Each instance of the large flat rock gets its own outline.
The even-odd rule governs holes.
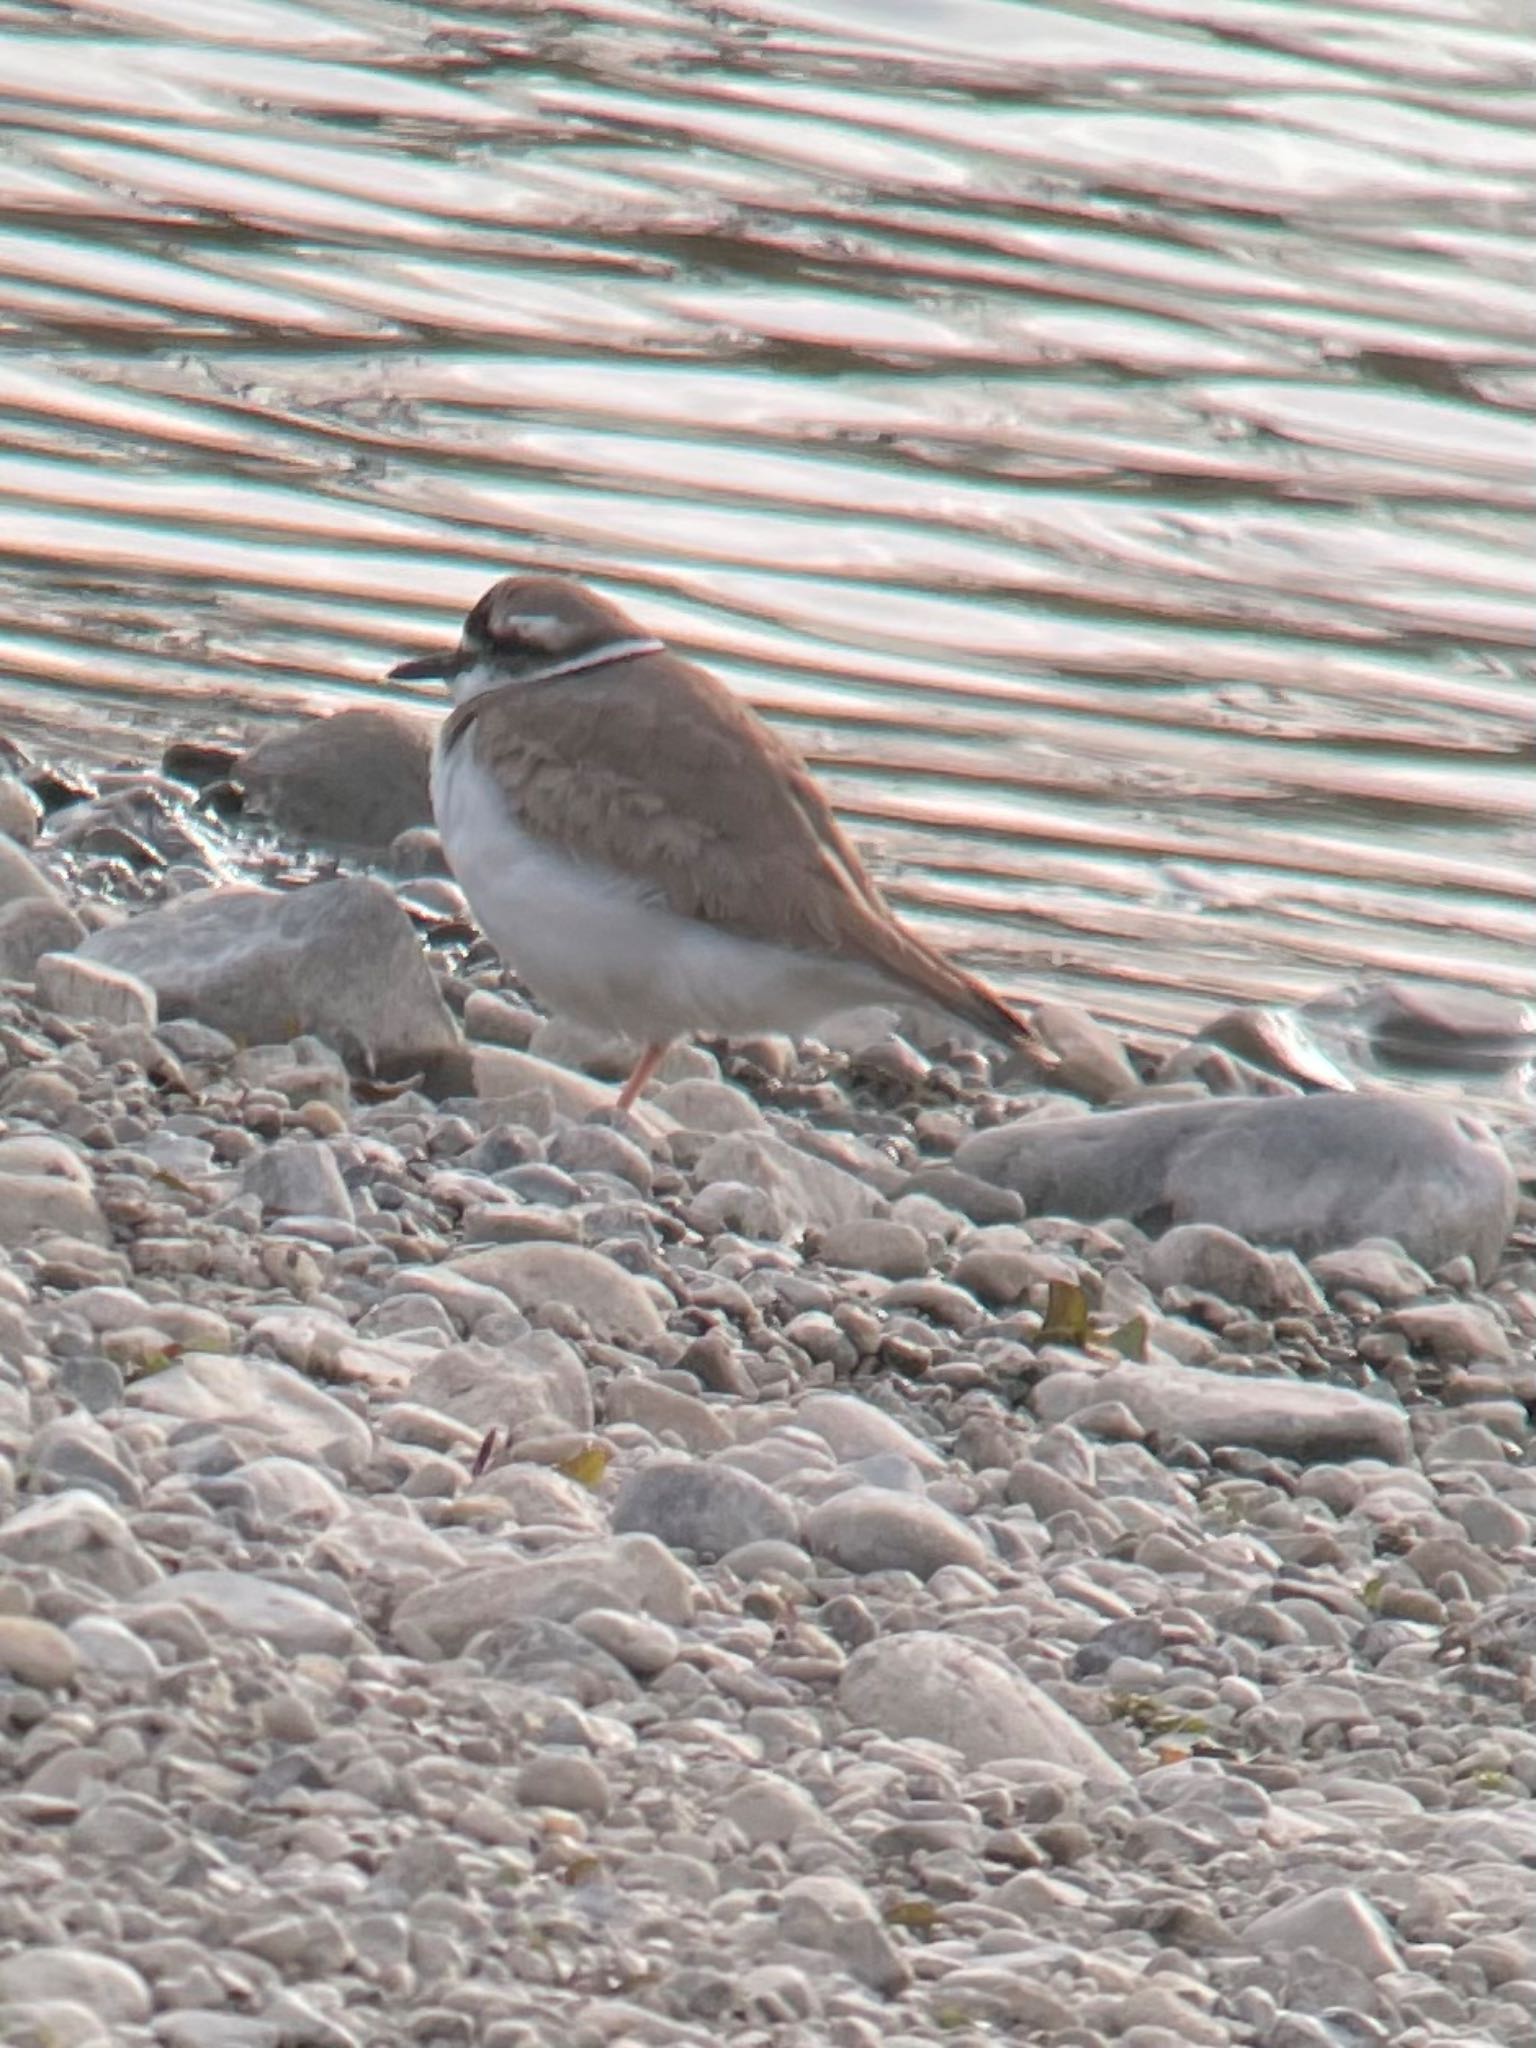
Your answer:
[[[665,1322],[645,1284],[600,1252],[571,1245],[534,1242],[488,1248],[462,1255],[447,1263],[447,1271],[500,1290],[522,1312],[533,1317],[551,1304],[567,1306],[581,1315],[599,1341],[628,1346],[642,1345],[661,1336]]]
[[[1477,1118],[1402,1095],[1325,1095],[1195,1103],[1118,1111],[1067,1120],[1025,1120],[977,1133],[960,1145],[955,1162],[962,1170],[1019,1193],[1031,1214],[1060,1214],[1090,1221],[1125,1217],[1154,1232],[1181,1223],[1215,1223],[1255,1244],[1291,1247],[1304,1258],[1369,1238],[1391,1239],[1431,1271],[1457,1255],[1468,1254],[1484,1277],[1493,1269],[1513,1223],[1517,1193],[1514,1173],[1496,1137]]]
[[[373,1443],[367,1424],[330,1393],[287,1366],[264,1359],[193,1353],[174,1365],[138,1380],[124,1395],[127,1405],[186,1422],[226,1421],[240,1423],[266,1438],[276,1453],[323,1461],[341,1469],[352,1469],[367,1459]]]
[[[162,1018],[194,1017],[245,1044],[280,1043],[311,1033],[387,1078],[421,1071],[436,1089],[468,1087],[469,1064],[458,1029],[444,1004],[413,928],[388,888],[376,879],[351,877],[280,893],[246,886],[201,890],[90,936],[79,955],[131,973],[155,991]]]
[[[559,1553],[528,1560],[482,1564],[445,1577],[440,1575],[406,1593],[394,1611],[392,1626],[396,1639],[409,1655],[430,1659],[456,1656],[482,1630],[532,1618],[571,1622],[594,1610],[645,1614],[675,1626],[687,1625],[704,1593],[694,1573],[648,1533],[631,1533],[604,1540],[574,1544]]]
[[[849,1659],[838,1685],[839,1703],[853,1724],[875,1727],[893,1737],[917,1737],[957,1749],[969,1769],[1001,1759],[1026,1759],[1066,1767],[1098,1782],[1123,1783],[1126,1772],[1066,1710],[998,1654],[959,1636],[929,1631],[914,1631],[866,1643]]]
[[[1348,1388],[1261,1375],[1242,1377],[1163,1360],[1122,1365],[1086,1384],[1076,1375],[1049,1375],[1036,1390],[1032,1406],[1046,1423],[1062,1422],[1085,1406],[1122,1402],[1146,1429],[1164,1437],[1181,1437],[1208,1448],[1238,1445],[1307,1463],[1369,1456],[1390,1463],[1406,1463],[1412,1451],[1408,1418],[1400,1408]]]
[[[882,1214],[887,1205],[880,1192],[844,1169],[801,1150],[767,1130],[742,1129],[719,1136],[702,1153],[696,1167],[696,1181],[701,1188],[713,1182],[737,1182],[760,1190],[768,1199],[783,1233],[810,1225],[825,1230]]]

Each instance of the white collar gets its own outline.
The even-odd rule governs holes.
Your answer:
[[[584,654],[519,675],[480,691],[453,706],[444,722],[439,743],[444,753],[454,745],[488,699],[564,677],[598,669],[637,657],[666,651],[665,643],[655,638],[638,637],[608,643]]]

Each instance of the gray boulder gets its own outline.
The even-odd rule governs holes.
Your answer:
[[[387,708],[358,708],[345,710],[267,735],[243,756],[235,773],[258,809],[284,829],[308,841],[383,854],[398,835],[432,820],[429,777],[434,725],[426,718]]]
[[[384,883],[368,878],[347,878],[280,893],[246,886],[198,891],[89,937],[79,955],[134,974],[156,992],[161,1018],[194,1017],[245,1044],[280,1043],[311,1033],[385,1078],[424,1072],[429,1086],[441,1091],[467,1090],[468,1062],[458,1030],[446,1007],[409,921]]]
[[[1374,1237],[1390,1238],[1431,1271],[1458,1254],[1468,1254],[1485,1277],[1495,1265],[1513,1222],[1517,1193],[1514,1173],[1497,1139],[1481,1122],[1459,1111],[1399,1095],[1304,1097],[1202,1102],[1119,1111],[1067,1120],[1024,1120],[977,1133],[962,1144],[954,1159],[961,1170],[1018,1193],[1032,1214],[1061,1214],[1089,1221],[1125,1217],[1154,1232],[1182,1223],[1216,1223],[1254,1244],[1290,1247],[1304,1257]]]

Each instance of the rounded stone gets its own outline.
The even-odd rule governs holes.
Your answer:
[[[662,1335],[666,1325],[643,1284],[614,1261],[597,1252],[567,1244],[532,1242],[497,1246],[449,1261],[448,1271],[501,1290],[515,1306],[531,1316],[552,1305],[568,1306],[582,1317],[600,1341],[626,1346],[643,1346]]]
[[[78,1674],[80,1658],[76,1646],[64,1632],[47,1621],[20,1615],[0,1615],[0,1669],[20,1683],[46,1691],[59,1690],[72,1684]]]
[[[765,1128],[765,1121],[755,1102],[744,1091],[720,1081],[705,1079],[687,1079],[674,1082],[658,1090],[654,1098],[656,1106],[685,1130],[721,1136],[737,1130]]]
[[[237,775],[258,806],[284,829],[320,843],[382,852],[400,835],[431,820],[428,777],[433,732],[428,719],[389,707],[352,707],[266,735],[240,759]]]
[[[926,1272],[929,1263],[926,1237],[909,1223],[879,1218],[864,1218],[837,1225],[826,1233],[820,1245],[820,1260],[826,1265],[876,1273],[893,1281],[918,1277]]]
[[[125,1963],[81,1949],[60,1945],[35,1947],[0,1961],[0,2003],[62,2000],[83,2006],[105,2021],[133,2024],[148,2020],[151,2010],[150,1994],[142,1975]]]
[[[872,1641],[852,1654],[839,1682],[839,1703],[851,1720],[896,1737],[919,1737],[958,1750],[969,1768],[1013,1757],[1063,1766],[1096,1780],[1122,1782],[1127,1774],[1070,1715],[1037,1686],[982,1647],[961,1637],[930,1631],[915,1631]]]
[[[975,1132],[955,1153],[955,1168],[1011,1190],[1036,1214],[1217,1225],[1254,1245],[1290,1247],[1305,1259],[1368,1238],[1388,1238],[1430,1272],[1464,1252],[1483,1275],[1492,1271],[1515,1219],[1518,1183],[1496,1135],[1463,1110],[1406,1096],[1335,1094],[1211,1101],[1118,1110],[1063,1121],[1026,1118]]]
[[[610,1790],[606,1779],[596,1764],[583,1755],[550,1751],[531,1757],[519,1770],[515,1783],[516,1796],[524,1805],[543,1806],[601,1817],[610,1809]]]
[[[1336,1886],[1302,1893],[1250,1921],[1244,1933],[1245,1944],[1257,1950],[1293,1954],[1300,1948],[1316,1949],[1334,1960],[1352,1966],[1372,1978],[1403,1968],[1391,1929],[1379,1910],[1355,1888]]]
[[[936,1475],[945,1471],[945,1461],[933,1445],[916,1435],[906,1424],[858,1396],[830,1391],[817,1391],[803,1398],[796,1411],[796,1423],[822,1437],[840,1462],[845,1464],[884,1453],[900,1454],[923,1472]]]
[[[1157,1293],[1175,1286],[1188,1287],[1261,1314],[1320,1312],[1324,1304],[1317,1284],[1292,1254],[1268,1254],[1213,1222],[1181,1224],[1147,1247],[1142,1258],[1143,1278]]]
[[[983,1571],[991,1558],[987,1545],[958,1518],[927,1499],[875,1485],[853,1487],[822,1502],[807,1518],[805,1535],[812,1552],[856,1574],[903,1569],[924,1580],[945,1566],[956,1564]]]
[[[654,1617],[612,1609],[596,1608],[577,1616],[574,1623],[575,1629],[638,1677],[652,1677],[676,1661],[680,1645],[675,1631]]]
[[[657,1461],[633,1474],[626,1483],[615,1507],[612,1525],[616,1533],[646,1532],[670,1547],[687,1549],[707,1558],[718,1558],[748,1542],[764,1539],[793,1540],[799,1528],[794,1508],[760,1479],[726,1464]]]

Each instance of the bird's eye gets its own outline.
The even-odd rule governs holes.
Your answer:
[[[484,651],[490,644],[492,637],[489,615],[483,607],[477,607],[467,615],[461,630],[461,641],[464,646],[479,651]]]

